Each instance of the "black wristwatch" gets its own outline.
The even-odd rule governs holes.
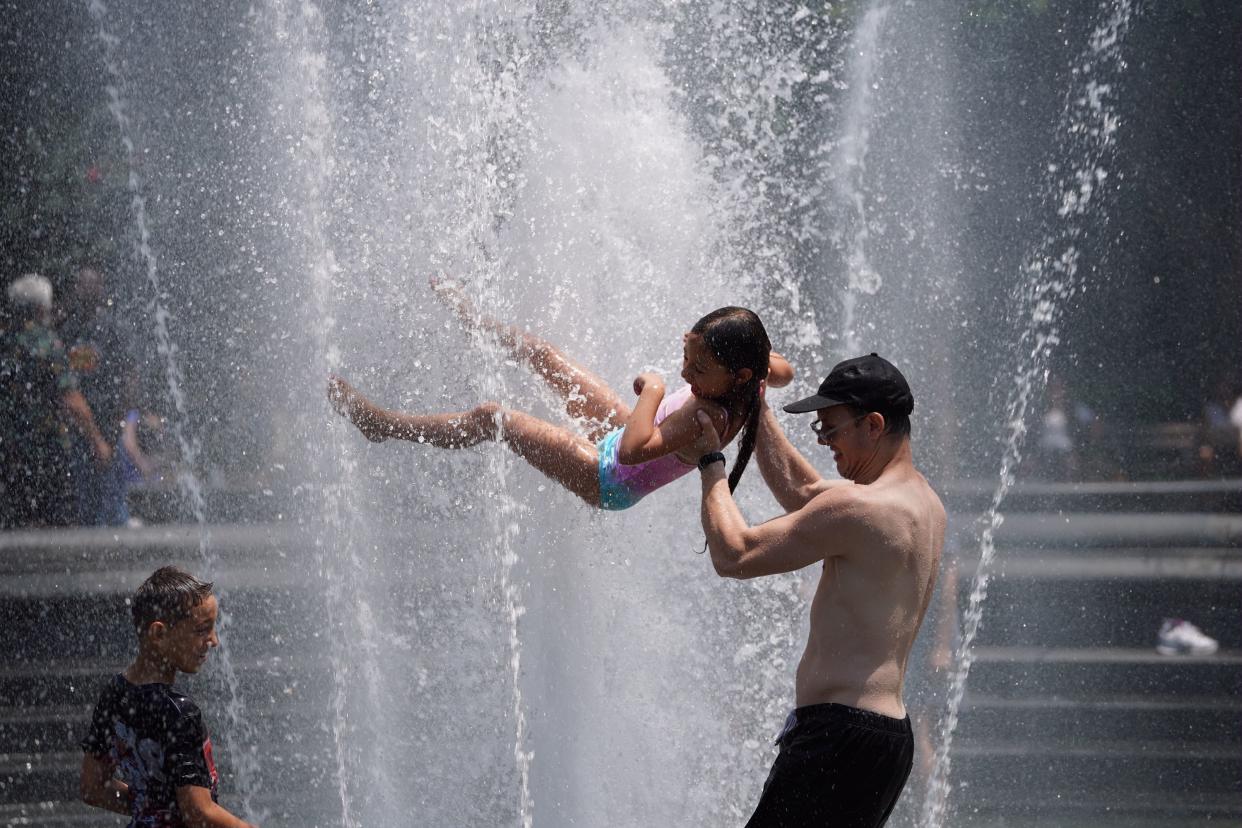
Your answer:
[[[710,465],[717,462],[726,463],[726,456],[720,451],[715,451],[705,454],[699,458],[697,465],[700,470],[706,469]]]

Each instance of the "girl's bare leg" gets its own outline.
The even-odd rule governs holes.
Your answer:
[[[464,448],[495,437],[495,426],[486,424],[474,411],[448,414],[417,415],[388,410],[373,403],[343,378],[331,375],[328,384],[328,398],[337,412],[351,421],[369,441],[380,442],[390,438],[431,444],[443,448]]]
[[[500,413],[504,426],[502,437],[512,450],[535,468],[593,506],[600,506],[600,493],[597,448],[589,441],[571,432],[523,412],[504,409],[495,404],[491,411]]]
[[[340,377],[333,376],[329,378],[328,396],[337,412],[346,417],[370,440],[378,442],[391,438],[430,444],[442,448],[464,448],[484,441],[501,439],[532,466],[594,506],[600,503],[597,450],[590,442],[572,433],[523,412],[507,410],[495,403],[485,403],[467,412],[427,415],[418,415],[386,410],[375,405]]]
[[[632,410],[600,377],[570,359],[548,341],[510,325],[479,315],[468,298],[453,284],[442,281],[432,281],[432,288],[450,306],[465,325],[491,333],[514,358],[524,362],[564,399],[566,411],[571,417],[586,419],[598,424],[590,430],[590,439],[598,440],[611,430],[625,425]]]

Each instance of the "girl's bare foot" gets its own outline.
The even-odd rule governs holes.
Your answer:
[[[349,419],[369,441],[383,442],[389,435],[390,430],[385,420],[384,411],[366,398],[343,378],[336,375],[330,375],[327,388],[328,399],[337,413]]]

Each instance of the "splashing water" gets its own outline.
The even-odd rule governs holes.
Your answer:
[[[946,227],[903,211],[893,183],[926,196],[927,149],[907,160],[896,133],[904,107],[883,99],[910,61],[902,43],[922,37],[912,5],[876,2],[846,33],[836,12],[762,3],[518,2],[343,4],[266,0],[237,25],[253,37],[264,84],[244,74],[225,102],[254,106],[252,164],[238,189],[260,217],[238,226],[278,293],[253,357],[288,372],[291,438],[301,455],[291,513],[308,534],[305,592],[322,607],[323,701],[290,718],[289,739],[256,769],[267,791],[293,800],[306,777],[327,795],[289,824],[399,825],[416,811],[427,824],[593,824],[624,807],[632,825],[743,823],[772,760],[768,735],[788,707],[808,599],[795,576],[722,584],[701,555],[692,481],[674,485],[627,513],[595,515],[497,444],[451,453],[402,444],[373,447],[330,414],[322,396],[324,373],[341,370],[377,401],[417,412],[459,410],[491,399],[581,432],[559,399],[486,335],[462,331],[425,287],[428,275],[455,276],[479,311],[546,336],[627,396],[632,373],[650,367],[676,377],[680,334],[712,306],[741,303],[758,309],[781,348],[811,374],[834,347],[859,348],[859,315],[876,338],[923,339],[892,290],[910,274],[939,276],[922,267]],[[1056,339],[1059,308],[1076,282],[1076,220],[1098,201],[1103,139],[1088,134],[1110,111],[1103,62],[1124,27],[1096,32],[1082,100],[1065,117],[1073,156],[1096,159],[1052,180],[1060,229],[1024,265],[1024,386],[1009,403],[1013,430],[993,519],[1018,461],[1024,408]],[[749,516],[772,513],[753,465],[737,494]],[[881,229],[909,218],[924,245],[917,257]],[[809,250],[845,261],[849,280],[825,275]],[[845,310],[843,344],[817,321],[838,306]],[[294,755],[316,737],[307,774]],[[907,294],[910,306],[932,301],[920,283]],[[871,315],[892,303],[893,320]]]
[[[512,170],[487,158],[486,146],[518,130],[523,110],[524,68],[529,61],[525,29],[532,10],[520,5],[504,9],[516,34],[502,55],[472,54],[470,76],[463,81],[471,91],[473,116],[466,127],[475,166],[471,195],[474,202],[466,232],[474,239],[491,238],[496,216],[503,212]],[[518,622],[525,613],[522,584],[515,569],[519,561],[519,502],[510,494],[509,479],[516,461],[509,451],[491,451],[487,460],[488,476],[494,482],[493,507],[488,513],[494,555],[499,568],[499,586],[507,638],[513,736],[512,751],[518,775],[518,818],[523,828],[531,828],[534,822],[535,802],[530,781],[534,751],[529,748],[527,712],[522,689],[522,639]],[[470,338],[489,368],[481,388],[485,397],[502,399],[510,396],[501,368],[507,358],[494,343],[488,343],[477,329]],[[474,296],[485,314],[497,310],[504,274],[494,259],[475,259]],[[497,443],[504,439],[503,422],[498,420]],[[492,58],[500,69],[490,72],[483,70]]]
[[[86,0],[87,10],[96,23],[103,52],[104,67],[110,82],[105,88],[109,111],[115,120],[127,168],[127,186],[136,233],[135,250],[144,270],[150,293],[157,350],[164,363],[167,392],[176,416],[170,418],[172,432],[182,455],[178,483],[199,529],[199,553],[208,577],[220,570],[220,560],[211,543],[202,488],[195,471],[199,456],[199,443],[186,431],[187,409],[183,388],[184,379],[168,324],[171,315],[164,301],[157,259],[151,244],[143,182],[138,173],[133,131],[124,93],[126,82],[117,53],[121,42],[108,28],[108,7],[100,0]],[[259,789],[258,765],[253,727],[248,718],[238,676],[228,646],[231,617],[222,605],[218,618],[219,656],[217,660],[227,695],[226,712],[230,723],[224,734],[224,742],[234,765],[244,814],[257,819],[252,802]]]
[[[337,481],[321,486],[317,512],[327,531],[316,536],[316,556],[326,588],[325,613],[328,628],[332,630],[330,657],[332,668],[331,724],[337,788],[343,825],[352,827],[366,824],[357,814],[357,801],[366,793],[383,801],[391,801],[396,793],[385,762],[366,762],[366,779],[356,778],[363,749],[357,734],[360,729],[370,730],[373,742],[385,731],[379,665],[382,650],[375,613],[367,596],[355,497],[359,478],[356,458],[342,445],[348,437],[335,428],[320,465],[331,470]],[[328,374],[340,370],[340,354],[334,339],[335,329],[333,281],[340,268],[330,241],[329,193],[335,168],[332,119],[324,97],[322,75],[326,69],[322,13],[314,3],[273,0],[270,9],[274,41],[286,48],[272,55],[283,69],[276,97],[286,133],[298,136],[290,154],[291,169],[302,191],[295,225],[302,233],[288,256],[303,256],[313,292],[309,314],[318,371],[306,380],[307,389],[324,383]],[[351,694],[360,682],[365,700],[359,705],[371,714],[364,729],[351,705]],[[359,682],[350,668],[358,668]]]
[[[865,12],[854,34],[850,47],[849,92],[837,145],[833,189],[841,214],[841,227],[832,234],[836,244],[843,249],[849,279],[842,292],[842,330],[843,358],[857,355],[862,349],[855,318],[858,293],[876,294],[883,281],[871,264],[867,251],[870,234],[867,211],[865,176],[875,91],[882,53],[880,45],[883,27],[890,10],[887,5],[874,5]]]
[[[1110,104],[1111,85],[1126,67],[1121,48],[1132,15],[1132,0],[1104,0],[1086,51],[1073,70],[1075,85],[1069,94],[1058,125],[1063,157],[1074,159],[1071,168],[1063,173],[1054,164],[1048,168],[1047,201],[1054,203],[1058,226],[1026,260],[1016,300],[1027,321],[1017,343],[1018,367],[1006,407],[1005,444],[997,485],[983,519],[980,555],[963,623],[963,635],[955,655],[946,710],[939,729],[934,769],[923,806],[922,824],[935,828],[944,824],[951,788],[950,781],[952,740],[974,655],[973,645],[980,627],[995,553],[994,536],[1004,521],[1000,509],[1014,482],[1027,430],[1027,409],[1034,393],[1046,379],[1048,362],[1059,341],[1061,306],[1079,290],[1077,267],[1083,222],[1098,188],[1108,176],[1104,165],[1113,150],[1117,120]]]

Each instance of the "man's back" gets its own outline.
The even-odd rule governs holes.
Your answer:
[[[943,546],[945,513],[941,502],[924,479],[905,458],[897,458],[874,483],[839,486],[823,492],[807,506],[808,513],[829,509],[839,530],[821,540],[826,558],[812,605],[808,643],[798,669],[796,691],[798,706],[832,701],[902,719],[905,713],[901,692],[908,656],[932,592]]]

